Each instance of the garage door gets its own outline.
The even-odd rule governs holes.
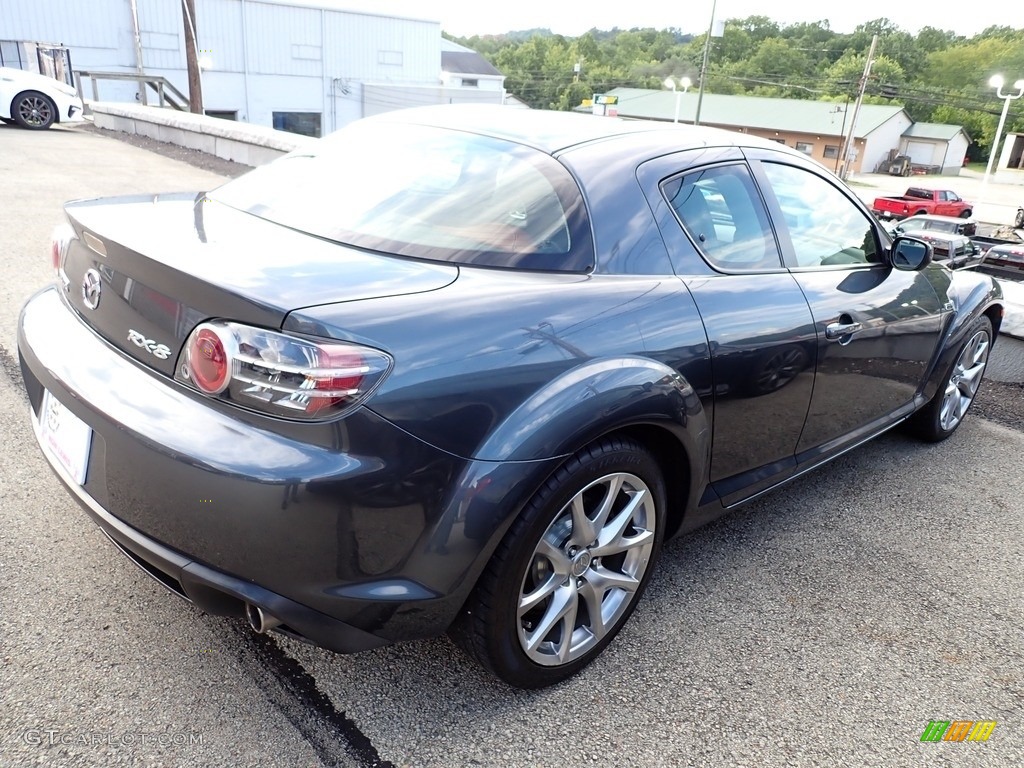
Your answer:
[[[907,147],[907,154],[910,156],[912,163],[922,165],[932,165],[934,153],[935,145],[927,142],[909,141]]]

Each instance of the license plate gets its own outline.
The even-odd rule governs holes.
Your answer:
[[[41,429],[40,434],[43,447],[68,473],[77,484],[82,485],[86,479],[92,432],[91,428],[63,405],[47,391],[45,390],[40,415]]]

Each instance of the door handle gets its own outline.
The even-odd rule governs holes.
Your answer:
[[[826,339],[831,340],[840,340],[862,330],[862,324],[857,322],[843,323],[836,322],[826,326],[825,333]]]

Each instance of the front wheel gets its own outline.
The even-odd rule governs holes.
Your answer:
[[[976,396],[982,381],[988,359],[993,334],[991,321],[983,315],[972,326],[953,363],[944,376],[943,383],[930,402],[913,416],[910,423],[915,433],[920,437],[931,442],[938,442],[946,439],[958,428]]]
[[[1017,211],[1014,223],[1015,228],[1024,228],[1024,208],[1021,208]]]
[[[28,91],[17,95],[12,103],[11,113],[14,120],[23,128],[34,130],[48,129],[55,121],[57,116],[57,110],[52,100],[44,94],[33,91]]]
[[[554,684],[577,673],[599,655],[627,621],[652,574],[664,532],[665,487],[658,464],[642,446],[628,439],[606,439],[576,454],[549,479],[515,521],[487,567],[452,635],[491,672],[515,687],[532,689]]]
[[[960,218],[965,219],[970,219],[974,212],[970,209],[966,209],[960,213]]]

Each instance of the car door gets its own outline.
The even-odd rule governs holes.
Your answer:
[[[935,213],[939,215],[958,216],[960,211],[957,204],[961,199],[954,193],[950,191],[938,191],[938,200],[935,207]]]
[[[677,274],[690,291],[705,327],[711,352],[712,386],[699,394],[712,419],[712,452],[709,478],[716,494],[727,507],[789,477],[796,469],[795,451],[810,404],[817,340],[811,313],[796,278],[785,268],[765,205],[741,152],[735,148],[717,148],[678,153],[647,162],[638,169],[638,176],[654,212]]]
[[[863,440],[910,413],[937,351],[945,315],[953,310],[945,299],[950,273],[936,265],[915,273],[891,268],[884,250],[890,243],[861,204],[832,176],[799,159],[767,151],[749,151],[749,156],[775,223],[785,263],[807,299],[814,322],[817,344],[815,384],[807,420],[797,447],[797,462],[809,463]]]

